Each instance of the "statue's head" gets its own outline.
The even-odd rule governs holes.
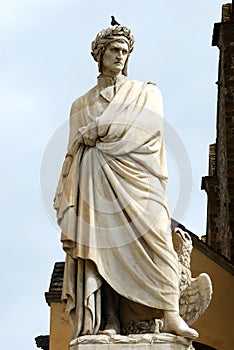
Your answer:
[[[103,56],[107,48],[108,47],[116,45],[122,45],[123,48],[127,50],[127,57],[122,72],[127,77],[127,73],[128,59],[130,54],[133,50],[134,46],[134,38],[131,33],[130,29],[125,26],[120,25],[116,25],[116,26],[104,29],[98,33],[95,39],[92,43],[92,49],[91,53],[94,59],[98,62],[99,72],[102,73],[103,65]]]

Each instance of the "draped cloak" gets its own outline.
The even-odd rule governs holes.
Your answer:
[[[54,206],[57,211],[58,222],[62,231],[63,248],[67,252],[62,296],[67,303],[67,308],[73,328],[73,338],[83,334],[96,334],[100,328],[101,318],[101,287],[104,280],[120,295],[134,302],[154,308],[165,310],[178,311],[178,276],[177,257],[173,247],[170,228],[170,219],[165,189],[167,181],[167,171],[164,142],[162,97],[158,88],[153,83],[144,83],[132,80],[127,81],[120,79],[113,88],[106,78],[100,77],[98,85],[74,102],[71,111],[69,145],[57,189]],[[98,137],[94,146],[85,146],[81,137],[96,131]]]

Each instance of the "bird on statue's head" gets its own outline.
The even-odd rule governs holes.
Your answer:
[[[114,16],[111,16],[111,24],[112,26],[119,25],[121,24],[117,22]]]

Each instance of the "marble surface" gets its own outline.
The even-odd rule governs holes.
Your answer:
[[[96,86],[74,101],[71,109],[69,143],[55,197],[54,205],[61,230],[61,239],[66,256],[62,295],[73,331],[72,339],[79,339],[80,334],[88,335],[87,341],[92,343],[91,335],[100,334],[101,330],[110,335],[116,334],[117,338],[106,338],[106,344],[118,344],[126,339],[117,334],[152,333],[149,344],[154,344],[155,332],[171,333],[194,339],[198,337],[198,333],[189,327],[206,309],[210,301],[212,290],[209,276],[205,275],[192,279],[190,269],[191,239],[186,233],[178,229],[174,234],[175,238],[172,242],[171,226],[166,189],[167,180],[166,151],[164,141],[163,103],[160,90],[154,83],[126,80],[128,60],[134,44],[134,39],[129,28],[120,25],[100,31],[92,44],[92,55],[99,65],[100,74]],[[136,338],[127,336],[127,345],[130,340],[137,345]],[[155,323],[154,319],[159,319],[160,325]],[[178,338],[173,344],[178,345]],[[144,342],[147,337],[142,335]]]
[[[159,334],[150,334],[138,335],[136,334],[127,336],[115,335],[112,336],[102,335],[82,336],[75,339],[70,343],[70,350],[79,350],[84,349],[92,350],[101,349],[103,350],[108,349],[119,350],[140,349],[149,350],[147,349],[158,350],[172,350],[176,349],[185,350],[194,350],[191,340],[181,337],[164,333]]]

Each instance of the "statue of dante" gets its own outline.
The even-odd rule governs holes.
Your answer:
[[[62,232],[61,238],[66,255],[65,271],[62,296],[65,301],[73,331],[72,338],[89,334],[122,334],[125,316],[131,319],[129,311],[138,313],[138,319],[144,320],[160,313],[163,320],[163,332],[169,332],[190,338],[196,338],[199,334],[187,325],[179,315],[179,304],[178,259],[173,247],[171,233],[167,199],[165,192],[167,180],[167,172],[164,143],[162,96],[155,83],[126,80],[128,59],[134,45],[134,38],[127,27],[119,25],[100,31],[92,44],[92,55],[98,63],[99,73],[97,85],[73,102],[70,117],[70,132],[68,148],[57,190],[54,205]]]

